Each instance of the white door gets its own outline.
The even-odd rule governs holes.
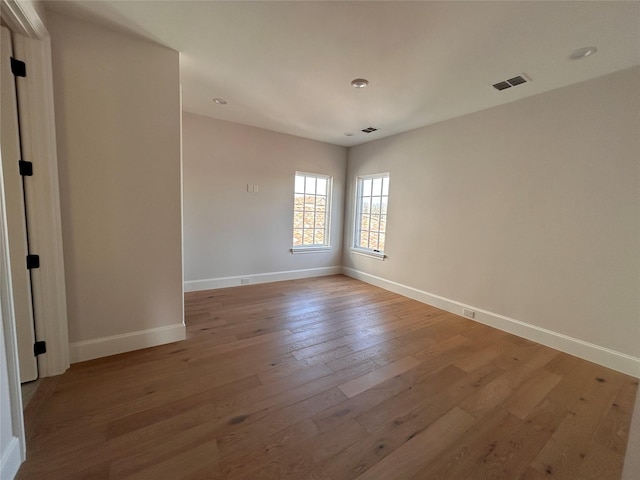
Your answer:
[[[37,361],[34,352],[35,337],[30,273],[26,266],[28,251],[28,239],[26,225],[23,185],[23,178],[20,174],[19,163],[21,159],[18,114],[15,82],[11,67],[12,48],[11,35],[7,28],[1,26],[1,64],[0,73],[1,107],[0,140],[9,243],[12,280],[21,383],[38,379]]]

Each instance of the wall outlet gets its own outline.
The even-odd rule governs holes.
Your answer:
[[[463,315],[468,318],[474,319],[475,317],[475,311],[467,308],[463,308]]]
[[[251,279],[249,278],[241,278],[241,285],[246,285],[251,283]]]

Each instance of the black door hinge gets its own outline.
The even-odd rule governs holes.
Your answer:
[[[21,77],[26,77],[26,66],[25,62],[16,59],[12,57],[11,58],[11,70],[14,76]]]
[[[27,255],[27,269],[36,269],[40,267],[40,262],[39,255],[32,254],[28,254],[30,255]]]
[[[46,342],[44,341],[36,341],[34,344],[34,356],[37,356],[46,353]]]
[[[21,160],[19,160],[19,172],[21,176],[32,176],[33,174],[33,166],[32,162]]]

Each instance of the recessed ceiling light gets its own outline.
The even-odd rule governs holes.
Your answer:
[[[228,103],[225,99],[221,98],[215,98],[214,97],[213,102],[219,105],[226,105]]]
[[[344,135],[350,137],[350,136],[354,136],[354,133],[352,132],[348,132],[344,133]]]
[[[358,79],[354,79],[351,83],[352,86],[356,88],[363,88],[367,86],[368,86],[369,82],[368,80],[360,78],[356,78]]]
[[[584,47],[576,50],[570,54],[569,58],[573,60],[577,60],[585,58],[592,55],[596,53],[598,49],[594,46],[590,46],[588,47]]]

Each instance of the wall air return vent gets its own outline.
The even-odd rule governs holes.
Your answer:
[[[513,87],[526,83],[532,80],[524,74],[519,75],[514,77],[507,80],[501,81],[497,83],[493,84],[493,86],[496,90],[501,91]]]
[[[369,127],[367,128],[361,130],[361,131],[368,134],[377,131],[378,129],[374,127]]]

